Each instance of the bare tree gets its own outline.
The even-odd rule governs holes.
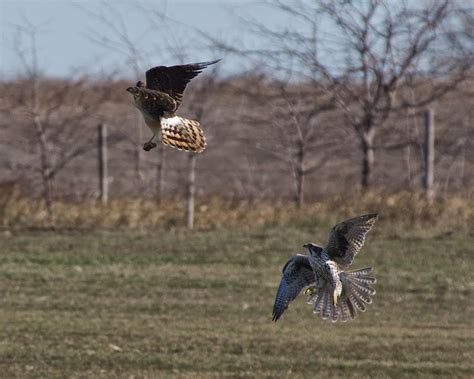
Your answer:
[[[423,107],[454,89],[465,77],[472,64],[472,53],[457,46],[459,40],[450,22],[458,9],[448,0],[430,2],[414,5],[404,2],[391,2],[383,0],[368,0],[336,1],[322,0],[311,2],[298,1],[291,3],[281,0],[274,0],[266,2],[292,19],[291,25],[284,28],[271,28],[258,21],[247,20],[248,28],[266,40],[265,48],[248,50],[231,47],[211,37],[211,43],[223,50],[258,59],[273,70],[312,83],[330,94],[344,117],[345,123],[355,131],[362,154],[361,169],[361,186],[366,189],[371,185],[375,160],[374,143],[376,134],[395,110],[401,107]],[[423,88],[414,102],[400,90],[409,74],[416,79],[418,88]]]
[[[147,51],[143,45],[142,36],[133,38],[130,33],[126,20],[121,12],[115,7],[107,2],[103,1],[97,10],[93,11],[89,8],[80,6],[81,10],[95,20],[101,25],[101,32],[93,31],[88,32],[89,39],[96,44],[124,57],[126,65],[130,67],[136,80],[142,77],[147,67]],[[140,181],[144,180],[143,169],[143,153],[142,149],[143,125],[143,119],[140,112],[136,109],[134,122],[136,131],[136,140],[133,144],[133,149],[135,160],[135,174]],[[105,35],[103,31],[104,25],[107,32]]]
[[[276,81],[269,85],[261,87],[255,84],[255,78],[251,87],[245,82],[242,94],[249,97],[254,106],[252,112],[248,110],[242,117],[242,121],[250,124],[259,125],[264,133],[259,141],[246,140],[247,143],[253,143],[255,148],[287,164],[291,170],[294,186],[294,201],[299,209],[304,203],[304,190],[306,177],[322,168],[335,151],[337,134],[333,133],[328,137],[325,132],[328,126],[321,116],[333,108],[332,99],[314,87],[301,84],[292,84]],[[275,133],[269,133],[268,128],[274,129]],[[268,137],[273,134],[273,138]]]
[[[38,146],[38,156],[32,159],[38,163],[37,170],[41,176],[43,188],[43,196],[46,206],[49,224],[54,224],[54,180],[60,172],[76,159],[95,147],[94,141],[95,137],[94,131],[90,128],[90,133],[84,133],[85,129],[93,127],[91,122],[107,96],[107,92],[93,86],[84,78],[75,79],[66,81],[47,79],[42,76],[38,60],[37,47],[37,36],[39,32],[37,27],[26,21],[24,26],[17,26],[17,31],[14,49],[22,65],[24,71],[23,76],[8,96],[11,103],[11,117],[16,117],[27,142],[28,150],[34,150]],[[29,151],[23,151],[23,155],[27,155]],[[30,166],[25,164],[24,170]]]

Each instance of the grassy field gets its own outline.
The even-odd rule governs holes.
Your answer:
[[[228,231],[224,230],[187,232],[183,230],[126,231],[1,232],[0,276],[1,302],[0,378],[62,378],[249,377],[263,378],[334,377],[474,377],[474,296],[473,269],[474,235],[450,233],[394,234],[381,222],[368,237],[368,242],[356,261],[355,268],[373,264],[378,281],[374,304],[355,321],[343,324],[326,322],[314,315],[302,295],[289,309],[278,323],[271,323],[271,310],[282,267],[289,255],[300,250],[304,241],[323,242],[330,225],[261,227],[255,230]]]

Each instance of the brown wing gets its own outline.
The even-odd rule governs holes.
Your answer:
[[[328,254],[335,262],[344,267],[351,265],[355,257],[360,250],[364,243],[366,234],[373,226],[377,218],[378,214],[368,214],[347,220],[333,227],[330,234],[327,244],[325,248]]]
[[[141,87],[137,87],[139,95],[140,106],[142,111],[146,113],[150,117],[156,119],[161,116],[163,116],[163,111],[170,112],[174,112],[178,107],[177,102],[171,97],[167,94],[162,92]]]
[[[220,61],[220,59],[214,61],[172,66],[169,67],[163,66],[154,67],[146,72],[146,82],[147,88],[161,91],[167,93],[180,104],[186,85],[205,68]]]

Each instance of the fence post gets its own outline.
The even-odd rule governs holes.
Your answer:
[[[434,146],[435,137],[434,112],[432,109],[428,109],[425,113],[425,125],[424,148],[424,165],[423,186],[424,192],[425,190],[426,197],[430,203],[432,202],[434,193],[433,187],[434,179],[434,153],[435,155]]]
[[[193,229],[194,225],[194,212],[195,190],[195,177],[196,155],[193,153],[189,153],[188,160],[188,174],[187,189],[186,212],[186,220],[188,229]]]
[[[164,145],[160,143],[158,147],[158,151],[159,159],[157,164],[156,177],[156,204],[159,205],[162,203],[163,199],[164,181],[165,159],[165,154],[166,150]]]
[[[107,130],[105,124],[102,123],[98,125],[98,163],[99,185],[99,193],[100,201],[104,204],[106,204],[108,200],[108,181],[107,142]]]

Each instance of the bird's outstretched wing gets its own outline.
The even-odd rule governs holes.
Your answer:
[[[365,237],[368,231],[370,231],[377,218],[378,214],[374,213],[353,218],[342,222],[333,227],[330,233],[327,244],[325,248],[330,258],[343,267],[350,266],[363,245],[365,241]]]
[[[277,292],[273,309],[273,321],[277,321],[281,316],[288,306],[297,296],[301,291],[304,288],[315,282],[315,275],[309,263],[308,257],[304,255],[296,254],[289,259],[282,270],[283,275]]]
[[[169,67],[165,66],[160,66],[152,68],[146,72],[146,84],[147,88],[164,92],[168,94],[180,104],[186,85],[205,68],[220,61],[220,59],[214,61],[172,66]]]

